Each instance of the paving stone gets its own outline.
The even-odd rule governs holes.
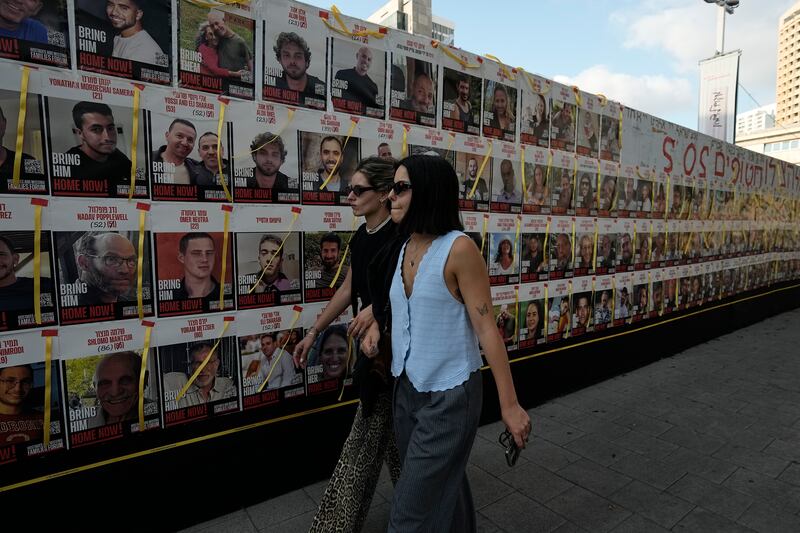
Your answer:
[[[564,518],[538,503],[518,493],[513,493],[479,511],[500,528],[509,533],[549,533],[555,530],[566,522]]]
[[[753,530],[747,527],[739,525],[726,518],[720,516],[697,506],[677,524],[671,529],[674,532],[719,533],[753,533]]]
[[[257,533],[258,530],[244,508],[234,512],[200,524],[182,530],[178,533],[214,533],[217,531],[229,531],[232,533]]]
[[[800,488],[800,464],[792,462],[781,474],[778,478],[779,480],[788,483]]]
[[[781,439],[777,439],[764,449],[764,453],[770,455],[786,459],[792,461],[800,462],[800,445],[796,442],[786,441]]]
[[[760,502],[756,502],[746,510],[738,522],[759,532],[772,533],[797,533],[800,529],[800,517],[793,514],[778,510],[767,504]]]
[[[760,424],[757,428],[750,426],[746,430],[736,433],[732,438],[730,442],[743,447],[756,451],[762,451],[776,439],[770,431],[765,431],[766,424]]]
[[[733,521],[737,520],[754,501],[753,497],[743,494],[728,487],[711,482],[704,478],[692,474],[688,474],[666,489],[669,493]]]
[[[743,468],[740,468],[724,481],[724,485],[732,489],[749,495],[773,506],[793,514],[800,511],[800,489],[789,484]]]
[[[537,416],[545,417],[562,423],[567,423],[571,420],[585,414],[581,411],[572,408],[555,401],[541,406],[534,411]]]
[[[297,490],[246,508],[247,513],[252,521],[259,530],[271,525],[274,525],[294,517],[310,511],[316,511],[318,505],[302,490]]]
[[[720,484],[739,468],[737,465],[711,456],[701,454],[685,448],[680,448],[663,459],[662,462],[669,465],[673,465],[681,467],[687,471],[705,478],[713,482]]]
[[[633,513],[631,516],[618,526],[612,530],[612,533],[666,533],[669,531],[638,514]]]
[[[673,427],[671,424],[636,412],[632,412],[623,415],[613,420],[616,423],[633,430],[653,436],[658,436]]]
[[[497,439],[491,441],[479,436],[475,440],[471,452],[469,462],[481,468],[491,474],[497,476],[509,471],[512,467],[508,466],[505,458],[504,449]],[[529,462],[526,453],[521,453],[517,461],[517,466]],[[527,447],[524,451],[528,451]]]
[[[307,533],[313,521],[316,511],[311,511],[276,524],[269,525],[259,530],[262,533]],[[363,528],[364,533],[376,533],[382,530],[375,528]],[[385,524],[382,531],[387,529]]]
[[[627,509],[640,514],[646,518],[665,528],[670,529],[696,506],[683,500],[658,490],[641,482],[635,480],[612,495],[609,499]]]
[[[495,524],[485,516],[479,512],[477,512],[476,525],[477,533],[503,533],[503,530],[501,529]],[[385,533],[386,527],[385,529],[379,533]]]
[[[624,457],[609,466],[611,469],[648,484],[660,490],[664,490],[684,475],[686,471],[681,465],[670,465],[659,462],[634,453]]]
[[[555,511],[569,520],[582,527],[591,531],[608,531],[619,524],[631,515],[630,511],[623,509],[618,505],[589,491],[579,487],[575,487],[553,498],[547,503],[547,507]]]
[[[581,456],[564,448],[551,443],[543,439],[534,437],[526,444],[526,448],[522,451],[521,456],[524,455],[526,459],[547,469],[553,471],[557,471],[574,461],[578,460]]]
[[[366,518],[362,529],[362,533],[385,533],[387,529],[389,521],[391,505],[388,501],[380,504],[371,506]]]
[[[773,477],[777,477],[780,473],[784,471],[789,464],[788,460],[752,450],[739,445],[734,442],[728,444],[714,453],[714,457],[720,458],[739,465],[748,469]]]
[[[615,443],[619,444],[628,449],[652,459],[661,459],[678,449],[677,445],[664,441],[652,436],[634,431],[632,431],[614,440]]]
[[[587,459],[581,459],[573,463],[558,471],[560,476],[582,487],[598,494],[606,497],[631,482],[631,478]]]
[[[505,483],[500,479],[473,465],[467,465],[467,474],[476,510],[480,509],[488,505],[513,492],[513,488]]]
[[[569,425],[575,427],[588,434],[593,434],[606,440],[614,440],[630,432],[631,430],[592,413],[587,413],[579,417],[570,421]]]
[[[574,487],[573,483],[533,463],[528,463],[521,465],[517,465],[510,471],[500,476],[500,480],[517,490],[526,496],[539,502],[544,503],[556,496]]]
[[[632,452],[619,445],[593,435],[584,435],[584,436],[569,443],[564,446],[568,450],[579,454],[600,464],[607,466],[613,463],[621,458],[631,454]]]
[[[551,419],[534,414],[531,418],[532,424],[532,432],[534,436],[547,440],[557,445],[563,445],[573,441],[583,436],[584,432],[576,428]]]
[[[553,531],[553,533],[586,533],[589,531],[573,523],[568,521],[563,524]]]
[[[660,435],[659,438],[666,441],[695,451],[704,454],[712,454],[724,445],[726,441],[722,439],[697,432],[685,427],[679,427],[675,426]]]
[[[305,487],[303,489],[310,498],[318,505],[322,498],[329,482],[330,481],[326,479]]]

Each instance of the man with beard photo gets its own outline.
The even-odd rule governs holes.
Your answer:
[[[0,310],[15,311],[33,309],[34,305],[33,290],[33,278],[16,276],[16,271],[20,262],[20,256],[11,240],[5,236],[0,235]],[[40,277],[41,289],[42,293],[52,293],[52,279]]]
[[[477,174],[479,167],[477,161],[474,157],[470,157],[467,163],[467,176],[463,185],[462,198],[469,199],[469,195],[473,188],[476,178],[478,182],[473,199],[480,201],[485,201],[489,199],[488,186],[487,188],[486,182],[482,177],[477,179]]]
[[[293,289],[291,283],[287,276],[281,270],[283,255],[282,240],[279,236],[268,234],[264,234],[261,239],[259,245],[258,259],[261,270],[255,274],[258,283],[254,291],[256,293],[280,292]]]
[[[152,163],[164,165],[164,169],[157,172],[164,175],[160,181],[157,177],[156,182],[188,185],[196,183],[198,162],[188,157],[192,152],[196,141],[197,133],[195,126],[189,121],[179,118],[172,121],[165,135],[166,144],[162,146],[152,154]]]
[[[278,36],[273,50],[282,69],[282,75],[274,80],[277,88],[297,91],[299,95],[299,103],[303,103],[304,97],[319,98],[325,98],[325,82],[307,73],[311,59],[311,52],[305,40],[294,32],[281,32]]]
[[[73,130],[81,144],[72,148],[66,153],[79,156],[80,163],[76,170],[77,177],[82,179],[97,180],[107,179],[110,183],[108,190],[111,196],[117,196],[116,184],[129,184],[131,171],[131,160],[117,148],[117,129],[112,111],[107,104],[88,101],[80,101],[73,107],[72,114],[74,126]]]
[[[317,178],[314,184],[313,191],[319,191],[321,186],[328,177],[331,172],[336,168],[336,172],[332,175],[325,188],[326,191],[335,192],[343,192],[348,184],[340,172],[341,165],[337,168],[337,164],[343,155],[343,145],[339,138],[334,136],[325,136],[320,143],[320,149],[319,158],[322,166],[317,171]]]
[[[265,132],[256,136],[251,143],[250,148],[255,166],[253,177],[247,177],[246,188],[258,188],[271,189],[276,193],[289,193],[288,176],[280,171],[281,167],[285,160],[287,154],[283,139],[279,136],[274,135],[270,132]]]
[[[321,276],[317,282],[319,288],[325,288],[329,287],[335,276],[339,264],[341,249],[341,238],[337,235],[333,233],[327,233],[320,239],[320,257],[322,264]],[[338,289],[343,282],[347,273],[346,268],[343,268],[333,288]]]
[[[155,65],[161,65],[165,62],[166,57],[162,50],[156,42],[142,26],[142,21],[146,14],[147,0],[106,0],[106,14],[109,22],[117,34],[114,38],[112,56],[120,58]]]
[[[135,247],[126,237],[117,233],[101,233],[87,232],[76,243],[76,263],[80,271],[79,279],[87,285],[87,292],[78,296],[78,305],[99,305],[124,301],[131,301],[134,297],[128,292],[133,288],[138,259]]]

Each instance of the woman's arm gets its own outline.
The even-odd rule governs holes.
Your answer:
[[[208,69],[211,73],[211,74],[222,77],[230,77],[231,72],[226,69],[219,67],[219,58],[217,52],[212,48],[206,45],[202,45],[197,49],[201,56],[201,65]]]
[[[503,421],[513,435],[518,446],[523,447],[531,428],[530,418],[523,408],[519,405],[508,361],[507,353],[493,316],[488,274],[480,252],[474,242],[468,238],[457,238],[454,244],[445,268],[445,277],[448,287],[460,295],[467,309],[473,327],[483,348],[497,386]]]

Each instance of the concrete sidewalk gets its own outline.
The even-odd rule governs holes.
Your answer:
[[[532,409],[533,437],[514,469],[507,466],[497,438],[502,429],[501,422],[481,427],[473,449],[468,472],[478,512],[479,532],[552,532],[598,531],[629,532],[693,531],[708,533],[715,531],[799,532],[800,524],[800,309],[778,316]],[[186,530],[194,532],[306,532],[327,482],[321,482]],[[392,490],[385,470],[363,532],[385,532]]]

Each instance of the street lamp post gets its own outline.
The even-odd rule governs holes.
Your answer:
[[[739,0],[703,0],[707,3],[718,5],[717,20],[716,43],[716,55],[722,55],[724,52],[725,16],[727,14],[733,14],[735,9],[739,6],[740,2]]]

